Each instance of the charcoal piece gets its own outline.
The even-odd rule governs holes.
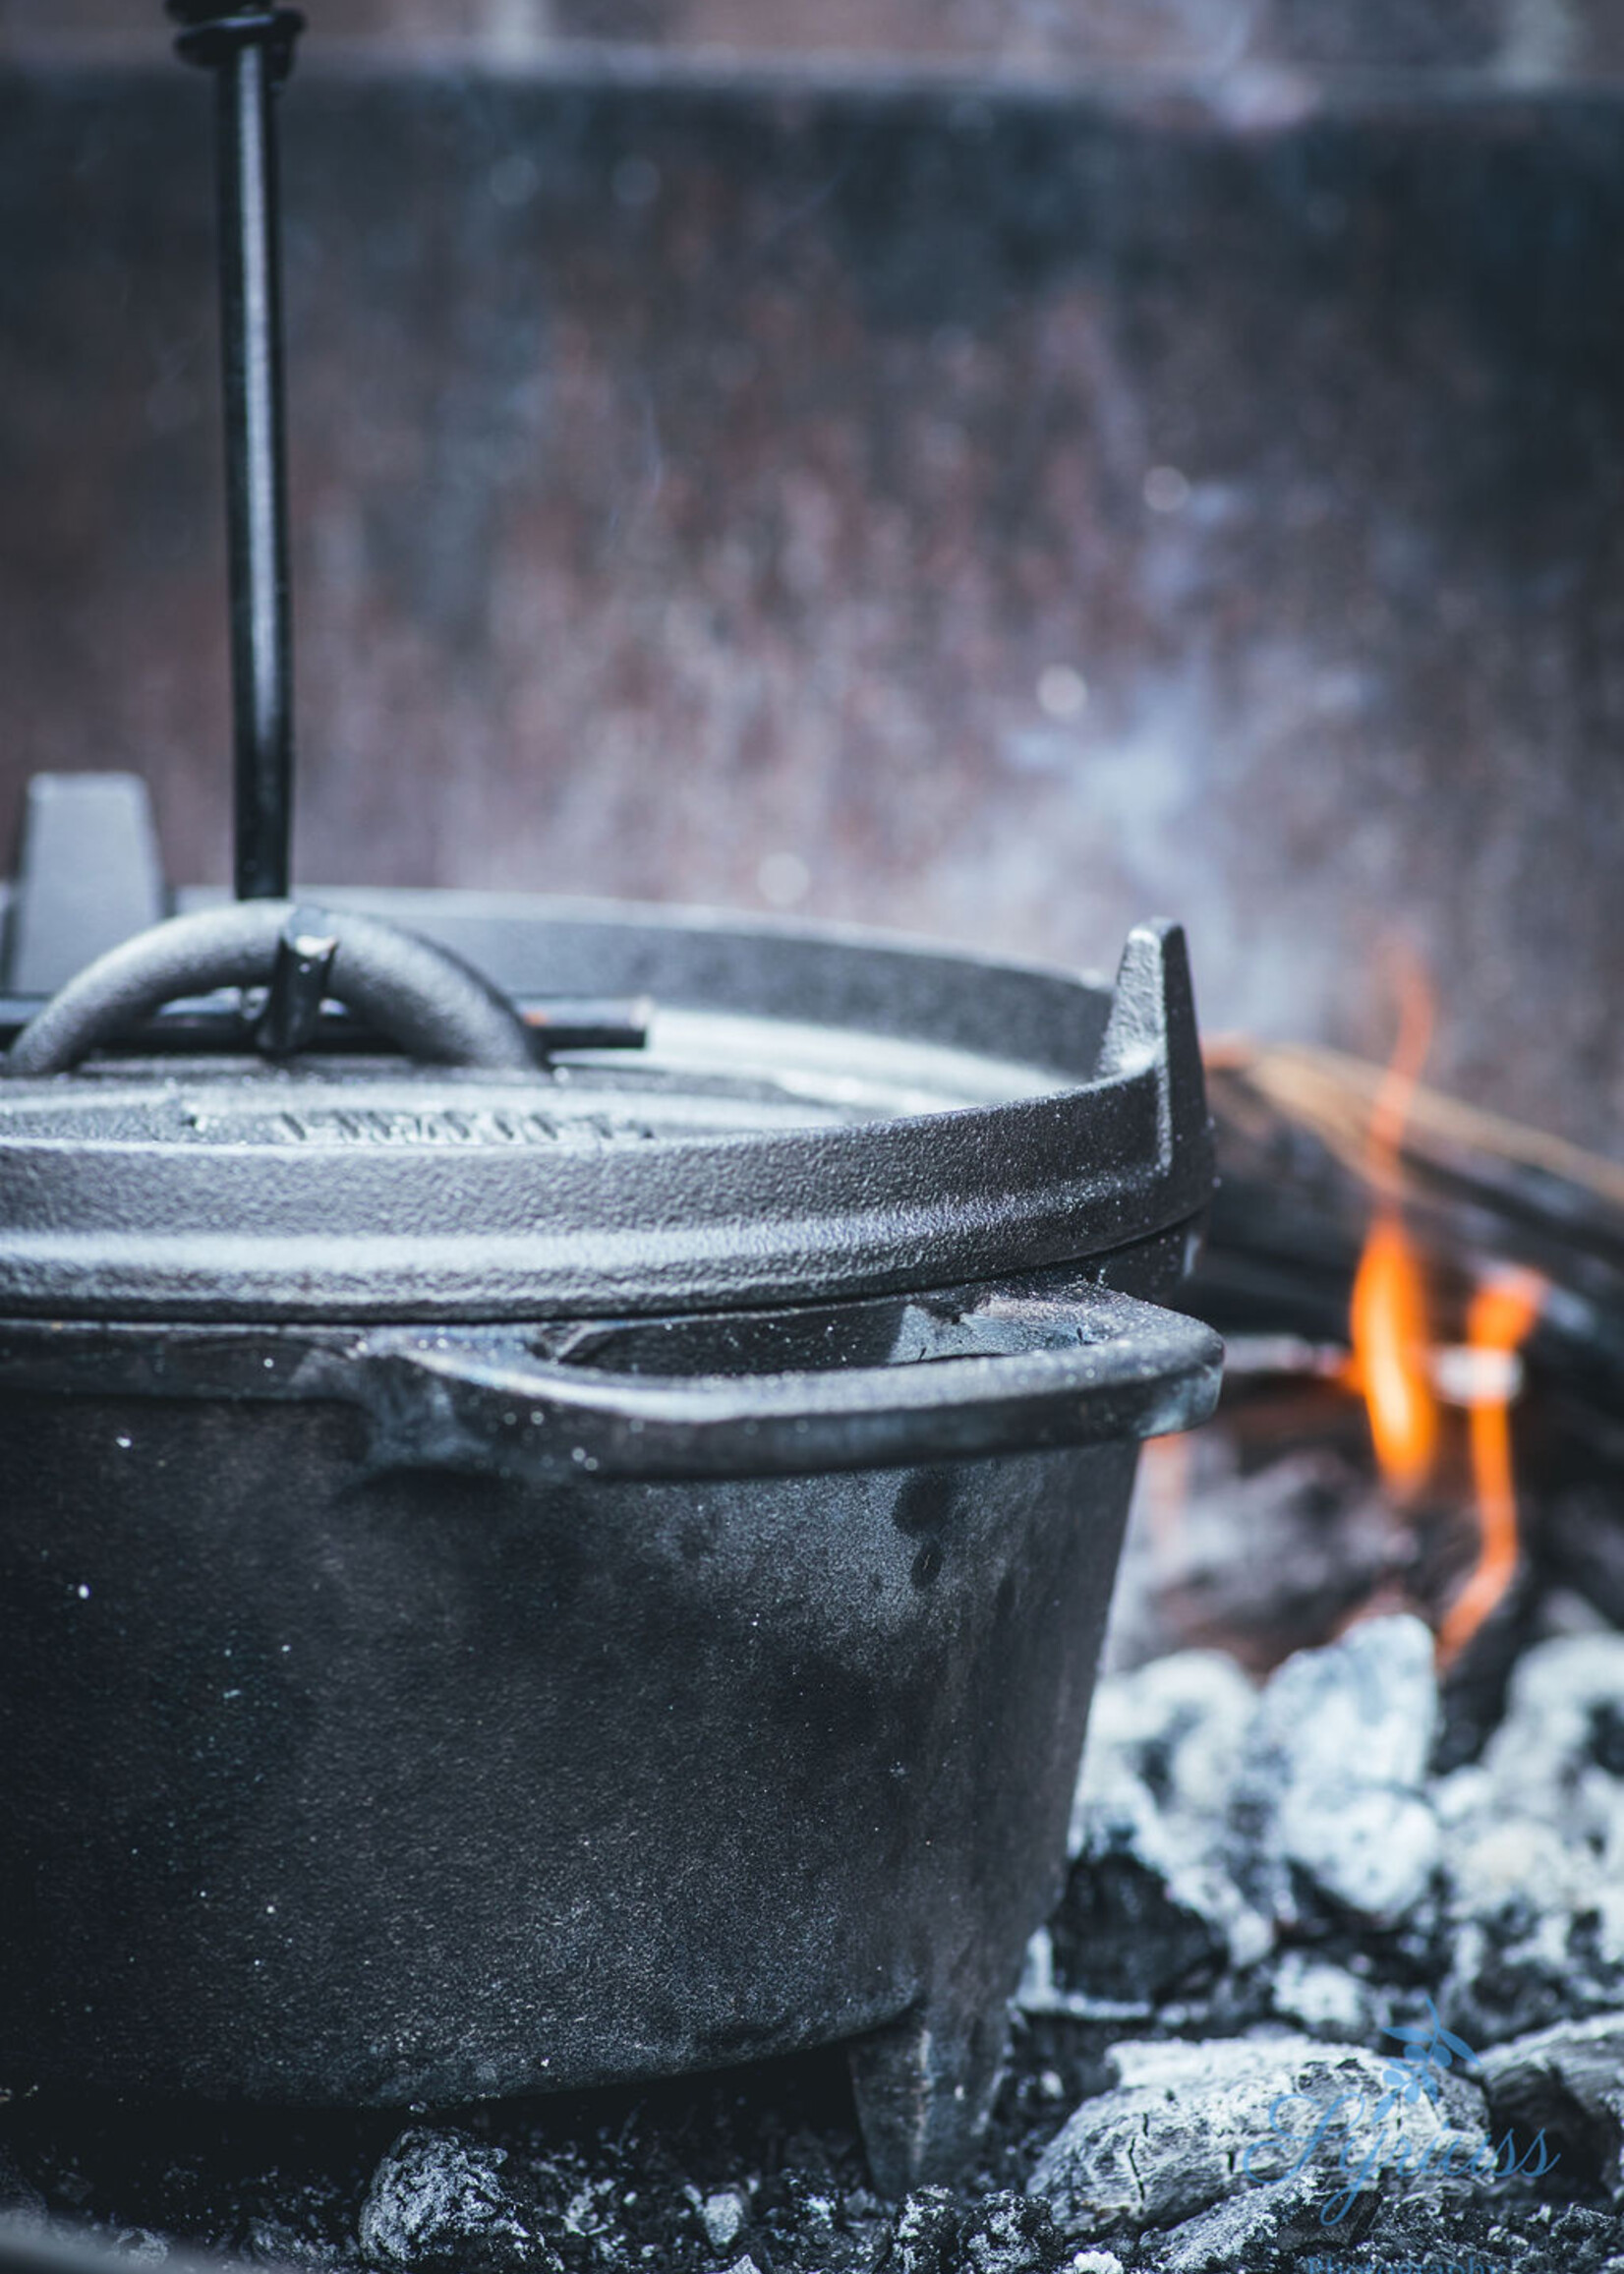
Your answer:
[[[1224,1914],[1241,1906],[1232,1889],[1225,1899],[1219,1881],[1170,1861],[1143,1824],[1100,1811],[1088,1825],[1081,1853],[1072,1867],[1065,1895],[1049,1924],[1053,1983],[1059,1991],[1113,2002],[1150,2005],[1211,1983],[1231,1954]]]
[[[526,2169],[548,2217],[547,2232],[570,2272],[619,2263],[618,2254],[626,2249],[627,2177],[617,2157],[606,2168],[597,2159],[550,2149],[533,2139],[525,2156]]]
[[[1368,1136],[1383,1070],[1327,1050],[1293,1045],[1240,1050],[1208,1065],[1208,1093],[1217,1126],[1220,1184],[1204,1259],[1191,1291],[1195,1306],[1224,1329],[1253,1323],[1260,1309],[1269,1329],[1317,1337],[1338,1332],[1369,1211]],[[1538,1268],[1555,1291],[1530,1346],[1542,1371],[1557,1373],[1607,1416],[1616,1411],[1618,1382],[1624,1370],[1624,1183],[1617,1165],[1419,1084],[1410,1097],[1396,1165],[1406,1225],[1427,1264],[1475,1280],[1484,1255]]]
[[[1400,2157],[1437,2159],[1452,2141],[1454,2161],[1464,2162],[1487,2148],[1482,2095],[1459,2074],[1438,2073],[1432,2095],[1395,2096],[1392,2062],[1356,2047],[1320,2045],[1303,2037],[1254,2037],[1197,2043],[1126,2043],[1111,2050],[1119,2087],[1081,2105],[1040,2159],[1028,2187],[1049,2203],[1062,2234],[1078,2241],[1179,2226],[1252,2190],[1271,2199],[1277,2231],[1307,2215],[1354,2241],[1373,2214],[1381,2171]]]
[[[1340,2246],[1334,2230],[1326,2228],[1315,2206],[1294,2193],[1257,2189],[1234,2193],[1161,2236],[1148,2239],[1152,2255],[1144,2262],[1158,2274],[1230,2274],[1243,2267],[1247,2274],[1268,2274],[1312,2263],[1315,2255]],[[1360,2216],[1347,2240],[1358,2240],[1369,2225],[1368,2209]]]
[[[749,2206],[752,2234],[759,2232],[761,2240],[750,2244],[751,2253],[762,2258],[764,2267],[808,2264],[819,2267],[821,2274],[839,2274],[861,2266],[865,2274],[873,2254],[865,2237],[852,2231],[850,2202],[842,2199],[840,2188],[800,2163],[763,2178],[755,2187]]]
[[[1438,2002],[1451,2026],[1481,2051],[1568,2020],[1603,2013],[1624,2005],[1624,1887],[1587,1851],[1566,1847],[1542,1826],[1512,1818],[1451,1858],[1452,1912],[1465,1914],[1453,1937],[1453,1960]],[[1504,1864],[1521,1857],[1526,1879],[1485,1887],[1479,1875],[1490,1850]]]
[[[1445,1850],[1446,1905],[1454,1954],[1441,2002],[1456,2027],[1479,2047],[1497,2045],[1559,2024],[1624,2008],[1624,1781],[1613,1767],[1619,1714],[1624,1711],[1624,1637],[1602,1634],[1562,1637],[1530,1651],[1512,1682],[1510,1712],[1478,1766],[1439,1781],[1434,1796],[1449,1833]]]
[[[1477,2274],[1612,2274],[1622,2263],[1614,2254],[1624,2247],[1624,2233],[1612,2215],[1580,2205],[1482,2190],[1474,2198],[1441,2203],[1424,2193],[1385,2196],[1365,2239],[1363,2260],[1366,2266],[1391,2268],[1397,2274],[1413,2266],[1419,2274],[1470,2274],[1476,2260]]]
[[[966,2206],[947,2188],[933,2187],[911,2193],[904,2203],[878,2263],[883,2274],[1052,2274],[1069,2255],[1048,2204],[1039,2197],[1002,2189]]]
[[[354,2251],[336,2251],[317,2236],[313,2236],[291,2219],[265,2219],[259,2217],[247,2221],[241,2236],[241,2254],[255,2265],[287,2269],[287,2274],[333,2274],[338,2265],[354,2265]]]
[[[1599,2183],[1615,2205],[1624,2203],[1624,2011],[1561,2024],[1493,2050],[1483,2060],[1484,2082],[1495,2127],[1506,2124],[1531,2136],[1544,2131],[1559,2151],[1570,2174]]]
[[[1389,1929],[1414,1917],[1430,1892],[1439,1856],[1438,1826],[1423,1787],[1437,1711],[1432,1639],[1421,1620],[1403,1615],[1369,1619],[1324,1649],[1298,1653],[1269,1678],[1248,1734],[1230,1805],[1228,1851],[1237,1882],[1250,1899],[1284,1925],[1295,1927],[1348,1919]]]
[[[884,2274],[957,2274],[956,2256],[959,2231],[959,2204],[950,2189],[943,2187],[929,2187],[910,2193],[903,2202],[878,2262]]]
[[[1501,1596],[1453,1661],[1439,1671],[1439,1721],[1433,1744],[1431,1766],[1434,1777],[1478,1760],[1505,1715],[1510,1681],[1545,1611],[1546,1592],[1542,1577],[1526,1558],[1520,1558]],[[1430,1574],[1443,1559],[1436,1551],[1420,1557],[1416,1601],[1436,1601],[1436,1588]],[[1446,1589],[1452,1595],[1456,1582],[1451,1578]]]
[[[363,2254],[379,2267],[408,2267],[426,2274],[563,2274],[562,2262],[539,2230],[539,2205],[510,2169],[507,2151],[454,2130],[417,2127],[402,2133],[378,2164],[360,2214],[359,2231]]]
[[[964,2274],[1053,2274],[1065,2255],[1065,2246],[1047,2203],[1038,2198],[1003,2189],[977,2202],[963,2221],[960,2232],[958,2264]]]
[[[242,2235],[242,2254],[251,2262],[281,2270],[295,2270],[295,2274],[329,2274],[340,2262],[338,2255],[319,2239],[308,2233],[289,2219],[260,2216],[249,2219]]]
[[[1624,1856],[1624,1634],[1594,1633],[1562,1637],[1537,1646],[1525,1656],[1511,1682],[1507,1716],[1485,1750],[1482,1763],[1490,1781],[1493,1808],[1559,1826],[1567,1837]]]
[[[1106,1646],[1106,1663],[1113,1668],[1154,1665],[1190,1643],[1213,1646],[1203,1657],[1226,1651],[1258,1672],[1273,1666],[1298,1647],[1318,1644],[1381,1588],[1406,1572],[1415,1549],[1372,1482],[1365,1457],[1350,1458],[1326,1442],[1299,1445],[1245,1475],[1235,1465],[1240,1423],[1231,1429],[1196,1432],[1188,1490],[1168,1495],[1157,1464],[1144,1465],[1125,1547]]]
[[[1545,2235],[1549,2236],[1550,2257],[1544,2262],[1560,2265],[1567,2274],[1586,2274],[1586,2268],[1594,2264],[1597,2274],[1624,2274],[1624,2232],[1616,2218],[1581,2204],[1539,2205],[1540,2216],[1530,2232],[1537,2249]]]

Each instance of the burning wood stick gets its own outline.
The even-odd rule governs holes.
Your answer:
[[[1220,1326],[1328,1340],[1346,1332],[1350,1294],[1371,1216],[1370,1132],[1385,1075],[1381,1068],[1327,1049],[1225,1041],[1208,1050],[1208,1085],[1217,1130],[1220,1187],[1195,1300]],[[1475,1290],[1509,1264],[1537,1271],[1551,1288],[1530,1347],[1534,1362],[1614,1410],[1624,1375],[1624,1167],[1418,1083],[1390,1154],[1393,1196],[1444,1311],[1465,1315]]]
[[[1320,1048],[1222,1042],[1207,1054],[1221,1182],[1206,1254],[1191,1292],[1192,1306],[1263,1360],[1270,1347],[1295,1353],[1296,1399],[1325,1399],[1326,1348],[1337,1338],[1355,1345],[1341,1381],[1363,1392],[1390,1501],[1424,1522],[1451,1501],[1476,1507],[1478,1550],[1437,1616],[1441,1656],[1453,1659],[1506,1595],[1521,1556],[1509,1411],[1528,1377],[1535,1393],[1519,1438],[1534,1430],[1544,1445],[1530,1508],[1537,1559],[1548,1564],[1561,1537],[1561,1491],[1575,1467],[1616,1478],[1624,1467],[1624,1168],[1418,1083],[1421,1041],[1413,1031],[1388,1070]],[[1610,1617],[1624,1599],[1624,1542],[1604,1559],[1617,1584],[1583,1589]],[[1255,1363],[1242,1391],[1247,1416],[1266,1389],[1267,1367]],[[1438,1437],[1438,1405],[1466,1410],[1467,1425]]]

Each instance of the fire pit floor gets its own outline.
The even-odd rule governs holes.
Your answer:
[[[1259,1690],[1227,1657],[1188,1650],[1102,1681],[1072,1838],[1078,1865],[1062,1907],[1033,1947],[1007,2078],[978,2167],[958,2185],[888,2205],[870,2189],[838,2053],[634,2091],[390,2116],[261,2118],[35,2100],[6,2110],[0,2147],[4,2188],[26,2217],[92,2229],[137,2260],[159,2260],[177,2237],[285,2267],[464,2274],[1207,2274],[1207,2270],[1460,2265],[1587,2274],[1624,2266],[1624,1636],[1598,1629],[1538,1641],[1515,1668],[1506,1715],[1477,1760],[1447,1770],[1430,1637],[1416,1618],[1390,1615],[1288,1660]]]

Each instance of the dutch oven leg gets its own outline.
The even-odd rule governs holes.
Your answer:
[[[1009,1999],[1001,1994],[971,2009],[940,1997],[927,2001],[888,2024],[851,2043],[848,2056],[858,2119],[874,2182],[881,2193],[898,2198],[915,2187],[960,2179],[980,2136],[1003,2067],[1009,2027]]]

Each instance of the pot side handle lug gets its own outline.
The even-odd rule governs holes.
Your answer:
[[[957,1351],[886,1366],[792,1372],[680,1376],[613,1372],[545,1361],[507,1340],[457,1341],[397,1329],[367,1338],[348,1355],[346,1391],[371,1412],[377,1433],[374,1458],[385,1466],[464,1468],[540,1480],[709,1479],[783,1476],[1141,1439],[1193,1427],[1211,1415],[1221,1382],[1222,1344],[1205,1324],[1134,1298],[1089,1284],[1024,1304],[1008,1289],[957,1323]]]

